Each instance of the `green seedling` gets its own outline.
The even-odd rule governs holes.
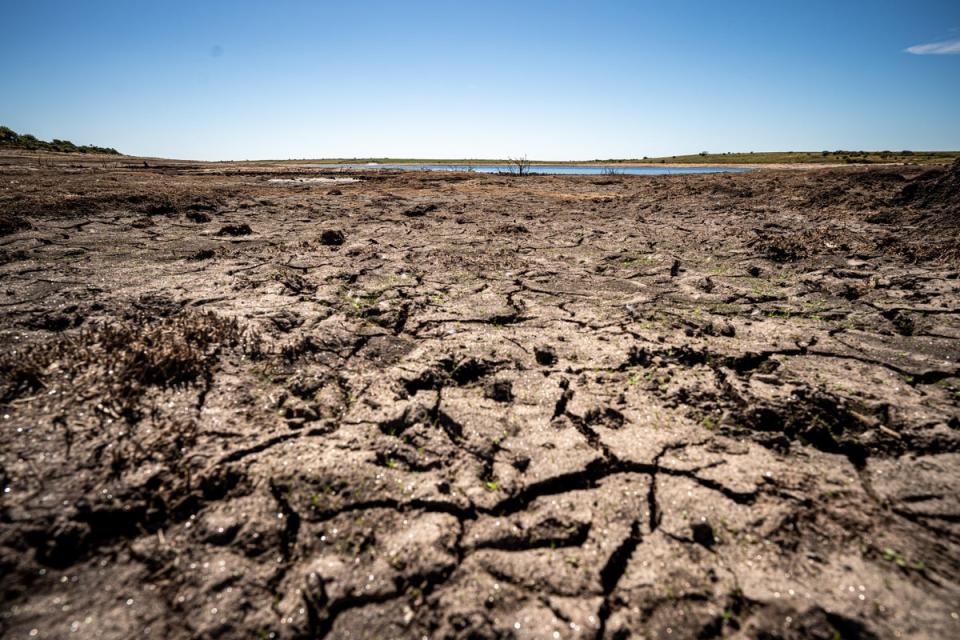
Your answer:
[[[883,548],[883,555],[884,559],[895,564],[899,567],[905,569],[909,569],[921,571],[926,568],[924,562],[913,562],[909,561],[900,553],[889,547]]]

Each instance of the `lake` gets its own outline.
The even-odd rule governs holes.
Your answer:
[[[606,174],[641,175],[692,174],[726,172],[746,172],[752,169],[737,167],[662,167],[652,166],[632,167],[584,165],[566,165],[532,164],[529,168],[531,173],[562,175],[602,175]],[[408,164],[374,163],[372,164],[306,164],[301,166],[313,168],[384,169],[443,171],[471,171],[481,173],[516,173],[516,167],[511,165],[503,165]]]

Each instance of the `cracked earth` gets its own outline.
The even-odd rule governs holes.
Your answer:
[[[452,173],[333,172],[280,165],[47,161],[13,154],[0,158],[0,482],[0,633],[11,638],[824,638],[948,638],[960,636],[960,282],[957,272],[960,168],[887,167],[668,176],[506,176]]]

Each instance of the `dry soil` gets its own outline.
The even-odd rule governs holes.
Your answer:
[[[12,153],[0,159],[0,634],[10,638],[821,638],[952,638],[960,636],[960,292],[957,266],[960,168],[883,167],[674,176],[505,176],[464,173],[372,172],[345,174],[286,166],[38,158]]]

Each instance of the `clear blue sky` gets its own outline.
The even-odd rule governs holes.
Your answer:
[[[580,159],[668,155],[702,151],[860,149],[960,149],[960,0],[597,1],[373,2],[203,1],[180,2],[2,0],[4,26],[0,38],[0,124],[41,137],[112,146],[128,153],[182,158],[221,159],[383,156],[406,157],[499,157],[523,155],[539,159]]]

